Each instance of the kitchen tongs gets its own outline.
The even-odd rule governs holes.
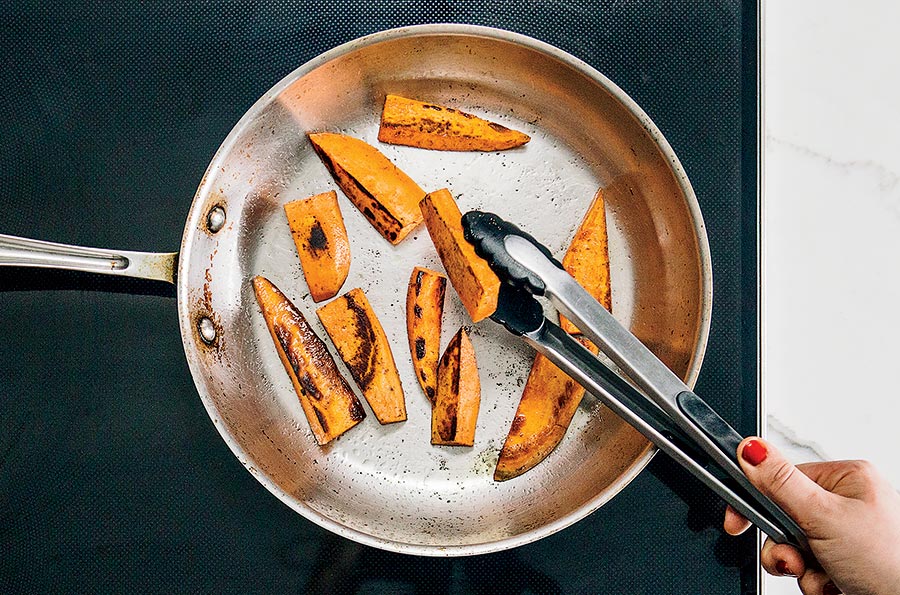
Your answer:
[[[491,213],[470,210],[462,219],[465,237],[501,280],[497,309],[491,317],[545,356],[666,453],[693,474],[734,508],[778,543],[787,543],[809,552],[808,542],[801,528],[779,507],[751,484],[738,465],[736,451],[742,437],[705,402],[693,392],[568,274],[547,249],[528,234]],[[627,380],[611,369],[556,324],[543,316],[543,308],[534,296],[544,296],[568,318],[627,376]]]

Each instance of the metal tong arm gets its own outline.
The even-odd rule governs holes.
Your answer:
[[[755,502],[757,508],[776,526],[783,528],[772,539],[808,550],[808,543],[802,530],[784,511],[751,484],[736,462],[736,449],[742,437],[690,389],[574,280],[553,257],[549,250],[532,237],[493,214],[471,211],[462,217],[466,238],[502,279],[535,295],[547,297],[633,381],[653,403],[669,416],[677,427]]]
[[[663,451],[684,467],[739,512],[779,543],[792,543],[791,537],[756,508],[753,497],[723,473],[703,452],[698,452],[693,442],[670,417],[558,326],[545,318],[540,303],[524,289],[503,284],[500,289],[497,308],[491,318],[522,338],[537,351],[542,354]]]
[[[778,543],[793,543],[792,539],[779,526],[758,510],[752,499],[747,493],[714,474],[715,467],[709,468],[691,447],[690,441],[686,442],[678,428],[665,416],[659,417],[645,406],[651,404],[622,378],[610,370],[591,353],[554,323],[548,321],[537,331],[521,335],[527,342],[601,401],[612,411],[628,423],[669,456],[684,467],[726,502]]]

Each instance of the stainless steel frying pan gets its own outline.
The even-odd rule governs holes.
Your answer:
[[[423,227],[396,248],[384,241],[341,194],[341,206],[351,239],[353,263],[345,289],[363,287],[389,335],[405,388],[409,419],[404,423],[381,427],[372,415],[328,447],[317,447],[258,310],[249,281],[256,273],[269,277],[317,323],[281,206],[286,202],[336,187],[305,138],[308,131],[340,131],[375,143],[381,104],[387,92],[453,105],[527,132],[533,139],[525,148],[499,153],[447,153],[378,145],[390,158],[428,190],[450,187],[463,209],[486,209],[516,222],[561,255],[598,187],[604,187],[609,219],[614,315],[692,386],[697,377],[707,339],[711,305],[711,273],[707,239],[695,195],[673,151],[653,123],[627,95],[593,68],[556,48],[517,34],[475,26],[427,25],[383,32],[342,45],[301,66],[265,94],[242,118],[222,144],[200,184],[190,209],[179,254],[151,254],[79,248],[8,237],[0,240],[0,264],[77,269],[176,282],[181,334],[191,373],[213,423],[244,466],[278,498],[305,517],[338,534],[383,549],[425,555],[465,555],[501,550],[530,542],[564,528],[598,508],[626,486],[650,460],[655,449],[627,425],[586,397],[564,441],[544,462],[522,477],[500,484],[491,475],[533,355],[490,321],[471,328],[484,392],[474,448],[430,446],[430,407],[415,381],[406,343],[403,299],[412,266],[441,267]],[[455,295],[448,291],[444,344],[461,324],[471,324]]]

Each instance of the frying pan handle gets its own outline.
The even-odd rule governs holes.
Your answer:
[[[177,253],[153,253],[107,250],[55,243],[0,234],[0,266],[12,266],[63,269],[106,274],[169,282],[174,284],[177,259]]]

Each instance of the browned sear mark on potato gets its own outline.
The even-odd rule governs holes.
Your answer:
[[[290,331],[282,324],[273,326],[273,332],[285,353],[285,355],[294,373],[297,374],[299,380],[300,366],[295,353],[291,349],[291,338]]]
[[[494,474],[495,481],[504,481],[517,477],[532,468],[549,455],[562,439],[583,397],[584,389],[545,357],[539,354],[535,358],[519,404],[500,454]],[[596,348],[582,337],[577,339],[595,354]]]
[[[444,417],[441,420],[438,425],[438,432],[443,442],[449,442],[453,441],[456,435],[457,423],[457,406],[455,403],[447,406]]]
[[[327,443],[357,424],[365,415],[358,399],[340,373],[325,345],[314,332],[298,309],[267,279],[258,276],[253,279],[254,291],[283,365],[288,374],[317,442],[321,444]]]
[[[422,283],[423,279],[426,274],[427,270],[420,267],[415,268],[415,296],[418,297],[422,288]]]
[[[473,446],[478,413],[480,406],[480,384],[474,350],[464,328],[460,328],[448,345],[439,364],[434,407],[432,413],[432,445]]]
[[[526,418],[522,415],[516,415],[513,420],[510,428],[509,433],[516,433],[520,431],[526,420]]]
[[[349,415],[351,419],[358,420],[362,420],[365,416],[365,412],[360,402],[357,400],[350,403],[349,410]]]
[[[361,140],[344,135],[332,133],[309,133],[309,138],[315,151],[345,194],[379,233],[393,244],[400,243],[421,221],[421,214],[416,207],[426,192],[377,149]]]
[[[327,250],[328,246],[328,241],[319,221],[314,222],[309,234],[308,240],[308,244],[311,249],[317,252]]]
[[[400,379],[386,335],[365,295],[361,289],[356,288],[317,310],[319,318],[353,377],[381,424],[406,420],[405,401]]]
[[[323,396],[316,386],[311,377],[304,373],[302,375],[298,371],[298,379],[302,388],[307,396],[317,401],[322,400]]]
[[[422,267],[415,267],[409,279],[406,306],[408,340],[414,368],[420,385],[428,398],[433,403],[438,364],[443,305],[447,280],[444,275]]]
[[[328,424],[327,419],[324,415],[318,408],[314,408],[315,414],[324,432],[328,432]]]
[[[375,228],[381,230],[386,239],[393,242],[397,239],[398,229],[402,227],[402,222],[392,215],[390,211],[380,204],[373,194],[358,180],[334,162],[329,155],[314,145],[318,153],[326,167],[335,179],[343,182],[342,186],[348,194],[353,191],[348,188],[354,188],[356,195],[354,203]]]
[[[361,389],[365,390],[373,380],[375,369],[375,353],[374,348],[376,336],[366,310],[357,303],[352,295],[348,293],[344,297],[347,303],[348,310],[353,313],[354,319],[352,326],[356,338],[359,342],[359,348],[353,358],[347,362],[348,368]]]
[[[474,322],[478,322],[495,312],[501,282],[485,260],[476,254],[474,247],[465,239],[461,221],[462,215],[458,205],[447,189],[441,189],[427,194],[420,205],[429,234],[448,276],[460,299]]]
[[[317,302],[328,299],[337,294],[348,275],[351,261],[350,246],[337,198],[336,192],[332,190],[303,199],[290,201],[284,205],[284,210],[309,290],[310,296]]]
[[[530,136],[456,109],[387,94],[382,113],[378,137],[381,142],[438,150],[459,151],[496,151],[513,148],[529,142]]]
[[[458,395],[460,383],[460,353],[461,331],[452,338],[439,365],[442,371],[446,371],[445,378],[449,378],[449,384],[445,381],[440,388],[449,390],[451,394]],[[438,421],[438,432],[442,441],[446,443],[455,441],[458,421],[458,400],[450,400],[443,409],[443,414]]]

